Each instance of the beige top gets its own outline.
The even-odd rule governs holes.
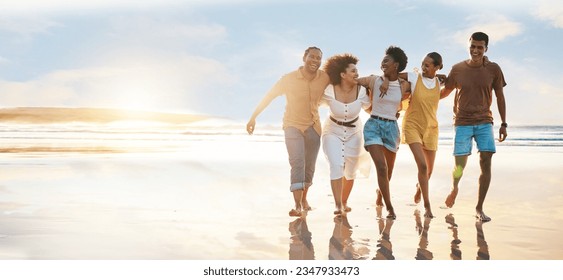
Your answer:
[[[304,132],[308,127],[313,126],[319,135],[321,135],[321,126],[318,109],[321,99],[326,88],[329,84],[329,76],[323,70],[318,70],[316,75],[311,81],[305,78],[299,69],[298,69],[283,76],[270,90],[267,94],[276,97],[282,95],[286,95],[286,104],[283,122],[283,127],[294,127]]]

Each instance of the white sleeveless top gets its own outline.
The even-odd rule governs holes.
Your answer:
[[[383,80],[380,76],[376,76],[375,85],[373,91],[372,104],[372,108],[371,115],[380,117],[392,120],[397,120],[396,114],[400,108],[400,105],[402,97],[402,93],[400,84],[398,80],[389,82],[389,87],[386,94],[382,97],[380,97],[380,92],[379,88],[383,82]]]

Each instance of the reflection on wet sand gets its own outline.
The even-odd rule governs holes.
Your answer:
[[[377,248],[376,254],[373,260],[393,260],[396,258],[393,256],[392,245],[390,239],[390,234],[391,228],[394,222],[394,219],[386,219],[382,218],[382,206],[377,206],[376,208],[378,221],[379,231],[380,235],[377,241],[377,245],[378,249]]]
[[[485,240],[484,234],[482,226],[484,222],[478,221],[476,221],[475,225],[477,233],[477,240],[478,250],[476,259],[479,260],[490,260],[490,258],[488,246],[487,242]]]
[[[458,237],[458,226],[455,222],[455,218],[454,218],[453,214],[449,213],[445,218],[446,223],[450,225],[447,229],[451,229],[452,233],[453,240],[451,242],[451,249],[450,258],[453,260],[461,260],[462,258],[462,253],[460,249],[459,250],[459,245],[461,241]]]
[[[334,227],[332,236],[329,242],[329,260],[354,260],[367,259],[369,252],[368,247],[363,247],[357,248],[355,242],[352,238],[352,228],[348,221],[347,215],[339,215],[334,218]]]
[[[289,230],[291,234],[290,240],[289,255],[289,260],[315,260],[314,252],[314,248],[312,242],[312,235],[308,228],[307,223],[305,217],[301,217],[289,223]]]
[[[428,250],[427,249],[429,243],[428,240],[428,232],[431,220],[431,218],[424,218],[424,225],[422,222],[420,212],[417,208],[414,213],[417,232],[419,236],[419,246],[417,250],[417,253],[415,257],[416,260],[433,260],[433,253]]]
[[[450,226],[447,228],[452,230],[453,239],[451,242],[451,251],[450,258],[453,260],[462,260],[462,253],[458,245],[462,242],[458,237],[458,226],[455,222],[454,216],[450,213],[445,217],[446,221]],[[476,229],[477,241],[477,247],[478,247],[476,259],[479,260],[490,260],[490,256],[487,241],[486,243],[483,228],[483,222],[478,220],[475,224]]]

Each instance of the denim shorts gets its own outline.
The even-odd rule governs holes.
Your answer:
[[[373,118],[369,118],[366,122],[364,126],[364,147],[372,145],[381,145],[390,151],[395,153],[398,151],[400,143],[400,133],[397,121],[389,121],[381,120]]]
[[[493,128],[493,123],[486,123],[484,124],[455,126],[454,156],[460,156],[471,155],[472,148],[473,144],[472,140],[474,139],[476,143],[479,152],[490,152],[495,153],[496,151]]]

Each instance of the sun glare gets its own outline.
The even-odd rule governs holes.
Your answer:
[[[157,87],[149,81],[132,81],[128,82],[124,82],[122,85],[115,87],[113,99],[114,107],[121,109],[149,111],[158,111],[160,103]]]

